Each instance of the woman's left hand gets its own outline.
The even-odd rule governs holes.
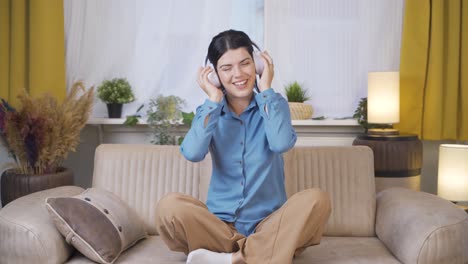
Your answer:
[[[262,92],[270,88],[271,88],[271,84],[274,76],[274,68],[273,61],[271,57],[268,53],[267,51],[263,51],[262,53],[261,51],[261,56],[264,63],[264,69],[262,74],[260,78],[259,88],[260,92]]]

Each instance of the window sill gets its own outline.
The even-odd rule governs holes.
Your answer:
[[[356,136],[364,132],[355,119],[336,120],[334,119],[327,119],[323,120],[292,120],[292,124],[298,136],[298,144],[329,145],[350,145]],[[91,126],[97,127],[99,139],[100,143],[111,143],[126,142],[137,135],[146,136],[151,134],[151,129],[148,125],[145,119],[140,118],[138,124],[134,126],[124,126],[125,118],[105,118],[93,117],[88,120],[87,124]],[[187,132],[189,127],[185,125],[176,125],[171,128],[173,134],[177,136],[184,136]],[[146,142],[143,138],[142,142]]]
[[[322,120],[292,120],[292,125],[295,127],[319,126],[343,126],[358,127],[359,125],[355,119],[343,119],[339,120],[335,119],[326,119]],[[87,124],[92,125],[123,125],[126,119],[124,118],[108,118],[96,117],[92,117],[88,119]],[[136,125],[147,125],[146,119],[139,118],[139,123]]]

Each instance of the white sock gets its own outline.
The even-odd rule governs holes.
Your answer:
[[[220,253],[214,252],[204,249],[198,249],[189,253],[186,264],[231,264],[232,262],[232,253]]]

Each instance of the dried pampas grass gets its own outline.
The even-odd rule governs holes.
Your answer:
[[[76,148],[79,143],[81,129],[85,126],[91,111],[94,98],[94,86],[86,90],[82,82],[77,82],[73,86],[69,93],[62,103],[57,102],[55,98],[48,94],[38,98],[33,98],[26,92],[20,95],[19,99],[21,107],[16,111],[7,112],[5,120],[5,137],[12,153],[14,154],[18,168],[23,174],[36,174],[53,173],[57,172],[62,163],[67,157],[69,151],[76,151]]]

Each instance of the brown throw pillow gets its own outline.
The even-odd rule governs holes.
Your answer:
[[[147,237],[143,222],[132,208],[115,195],[102,189],[90,188],[79,195],[72,197],[55,197],[46,199],[46,205],[59,232],[65,237],[66,241],[87,257],[92,260],[99,263],[113,263],[123,251],[130,247],[140,240]]]

